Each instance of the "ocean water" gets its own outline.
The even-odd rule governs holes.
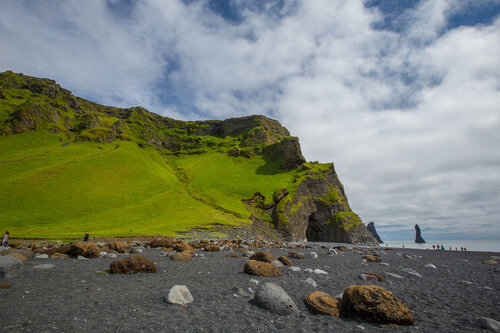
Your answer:
[[[413,241],[391,241],[385,242],[380,244],[381,247],[385,247],[387,243],[388,247],[400,248],[404,246],[405,248],[420,249],[432,249],[432,245],[440,244],[444,246],[446,250],[450,250],[450,246],[454,252],[456,247],[457,251],[461,251],[461,247],[467,248],[467,251],[483,251],[500,252],[500,240],[426,240],[426,243],[422,244],[418,244]]]

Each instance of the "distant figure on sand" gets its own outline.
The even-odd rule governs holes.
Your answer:
[[[435,245],[433,243],[432,247],[434,251],[435,249]]]
[[[87,242],[89,241],[89,235],[88,231],[85,232],[84,241]]]
[[[7,247],[8,243],[9,233],[9,231],[5,231],[4,235],[3,236],[1,245],[5,247]]]

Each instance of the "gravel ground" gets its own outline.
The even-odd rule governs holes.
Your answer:
[[[362,262],[362,254],[349,251],[332,256],[316,242],[313,249],[291,250],[306,254],[305,260],[291,259],[301,270],[320,268],[330,274],[324,275],[305,272],[295,272],[282,267],[283,277],[255,277],[243,273],[245,258],[227,258],[228,252],[213,252],[195,251],[205,257],[195,256],[192,262],[175,262],[164,256],[159,249],[147,249],[142,255],[154,261],[158,268],[157,273],[147,274],[119,275],[100,273],[108,268],[113,259],[100,258],[88,260],[66,259],[27,259],[21,274],[14,278],[1,280],[12,283],[12,289],[0,289],[0,325],[5,332],[72,332],[87,331],[112,332],[396,332],[483,332],[476,321],[481,315],[500,321],[500,273],[494,270],[499,266],[480,262],[499,253],[395,249],[391,251],[379,249],[384,264]],[[411,309],[415,320],[415,326],[394,328],[355,320],[310,314],[302,301],[312,290],[320,290],[336,296],[352,284],[360,285],[367,284],[378,285],[390,291]],[[297,304],[301,314],[293,316],[278,316],[256,306],[242,297],[235,296],[234,288],[239,287],[248,292],[258,288],[250,279],[262,282],[273,282],[281,286]],[[195,300],[186,307],[164,303],[163,298],[175,284],[187,285]],[[388,278],[383,282],[364,282],[358,277],[363,270],[384,274],[390,272],[402,275],[403,279]],[[289,249],[270,249],[265,249],[275,256],[287,255]],[[54,263],[54,268],[46,270],[36,269],[31,265]],[[419,272],[423,278],[411,276],[401,270],[407,267]],[[319,284],[316,289],[304,282],[309,276]],[[436,269],[423,267],[429,263],[436,265]],[[310,252],[315,252],[320,256],[314,259]]]

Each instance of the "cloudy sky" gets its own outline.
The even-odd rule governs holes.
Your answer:
[[[281,121],[301,142],[304,155],[308,160],[333,161],[347,192],[351,206],[366,222],[374,221],[383,239],[413,239],[413,224],[418,223],[427,239],[500,239],[500,0],[254,0],[184,0],[150,1],[108,0],[41,1],[1,0],[0,5],[0,71],[11,70],[29,75],[53,78],[76,95],[109,105],[127,107],[141,105],[154,112],[178,119],[222,119],[253,114],[263,114]]]

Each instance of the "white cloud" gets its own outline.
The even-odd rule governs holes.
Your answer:
[[[234,6],[248,6],[241,14],[242,22],[230,22],[209,10],[205,2],[156,1],[134,2],[129,15],[117,15],[102,1],[27,2],[6,0],[0,4],[0,42],[5,46],[0,54],[0,68],[53,78],[76,93],[106,104],[122,106],[141,105],[168,116],[185,119],[234,117],[257,113],[270,115],[282,121],[293,134],[300,137],[305,156],[310,160],[334,161],[353,208],[365,221],[374,220],[378,226],[393,225],[409,230],[417,222],[423,227],[447,230],[452,226],[465,233],[500,233],[500,194],[500,112],[500,18],[492,24],[447,30],[449,16],[466,10],[472,1],[424,1],[399,16],[400,31],[377,30],[373,26],[385,18],[380,11],[365,8],[362,1],[287,1],[279,15],[253,10],[247,2],[235,1]]]

